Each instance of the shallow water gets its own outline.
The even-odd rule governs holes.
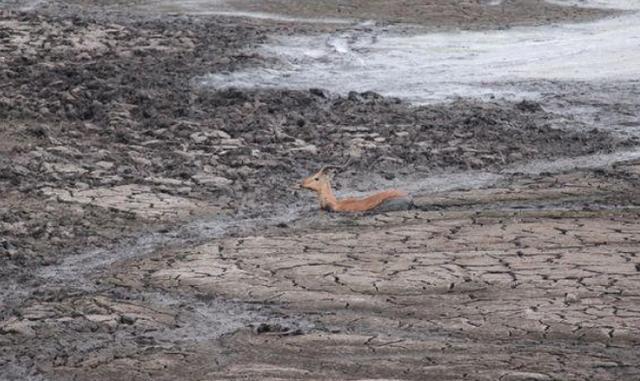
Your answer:
[[[606,8],[624,10],[636,10],[640,8],[639,0],[545,0],[549,3],[552,3],[560,5],[569,6],[592,7],[593,8]]]
[[[336,34],[313,36],[275,37],[271,42],[258,48],[259,54],[279,60],[280,65],[222,74],[212,74],[202,79],[202,83],[215,88],[236,87],[286,88],[301,89],[320,87],[342,94],[352,91],[375,91],[384,95],[400,97],[419,103],[439,102],[457,96],[485,97],[496,96],[514,99],[535,97],[536,93],[519,88],[516,82],[530,80],[594,80],[621,81],[640,77],[640,13],[632,13],[589,23],[516,28],[504,30],[446,32],[415,35],[401,35],[390,29],[361,26]],[[630,2],[613,1],[612,5],[632,7]],[[635,10],[640,8],[638,1]]]
[[[36,274],[50,282],[56,282],[86,290],[94,289],[95,285],[90,279],[91,275],[104,270],[116,262],[130,260],[144,257],[163,248],[174,247],[182,245],[191,246],[223,237],[231,233],[239,234],[252,232],[258,229],[289,222],[298,218],[309,209],[294,205],[278,209],[278,213],[258,212],[259,217],[241,216],[216,216],[208,219],[198,220],[178,227],[165,233],[154,232],[143,234],[133,242],[124,244],[112,249],[105,249],[91,250],[81,254],[67,257],[60,264],[44,267]]]

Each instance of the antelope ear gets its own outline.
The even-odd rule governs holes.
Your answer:
[[[327,176],[329,178],[333,178],[337,174],[338,170],[339,169],[333,166],[328,166],[321,169],[320,174]]]

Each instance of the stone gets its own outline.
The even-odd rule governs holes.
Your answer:
[[[293,148],[288,151],[293,152],[303,152],[315,155],[318,154],[318,149],[315,145],[311,144],[305,146]]]
[[[19,320],[13,317],[6,321],[0,324],[0,332],[7,334],[15,334],[24,336],[31,337],[35,336],[35,332],[32,327],[33,323],[27,320]]]
[[[547,375],[539,373],[529,372],[514,371],[510,371],[499,378],[502,381],[550,381],[551,377]]]
[[[224,177],[217,176],[204,173],[202,173],[192,176],[192,178],[196,183],[200,185],[213,186],[222,188],[227,187],[233,184],[233,180],[228,179]]]
[[[108,170],[113,168],[116,165],[112,162],[106,161],[98,161],[96,164],[96,166],[104,170]]]
[[[191,140],[195,142],[197,144],[201,144],[207,141],[209,138],[207,135],[201,132],[197,132],[190,135]]]
[[[215,138],[218,139],[231,139],[231,136],[227,133],[221,130],[214,130],[209,133],[210,136]]]

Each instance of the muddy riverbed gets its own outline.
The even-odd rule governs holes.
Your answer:
[[[0,2],[0,380],[183,379],[358,379],[615,380],[640,378],[640,263],[639,254],[640,107],[633,48],[637,16],[626,1],[595,2],[585,9],[563,1],[445,2],[404,2],[247,2],[75,1],[63,2]],[[302,178],[325,164],[339,164],[351,158],[351,165],[334,179],[338,194],[359,194],[379,188],[400,187],[414,195],[416,209],[406,212],[347,216],[319,213],[314,196],[293,187]],[[604,43],[607,29],[617,41],[598,57],[573,45],[564,58],[548,56],[562,50],[561,39],[549,39],[551,29],[574,42]],[[522,58],[502,62],[500,55],[517,46],[511,39],[523,43],[532,64],[522,67]],[[388,72],[402,57],[426,64]],[[438,41],[439,52],[417,56],[409,54]],[[547,43],[546,55],[536,56],[536,39]],[[554,69],[544,73],[537,64],[546,58]],[[614,59],[619,51],[628,51],[627,61]],[[602,71],[591,71],[589,65],[605,65]]]

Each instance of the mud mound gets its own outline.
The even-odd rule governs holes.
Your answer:
[[[491,103],[462,99],[450,104],[416,107],[411,106],[395,98],[385,98],[373,92],[350,93],[348,97],[333,96],[321,90],[313,89],[309,91],[250,91],[230,90],[216,93],[200,92],[198,100],[201,108],[209,110],[215,122],[235,137],[240,137],[256,147],[296,142],[301,148],[289,150],[291,158],[299,162],[336,163],[348,153],[360,157],[359,168],[366,168],[381,161],[385,163],[380,168],[399,169],[411,165],[414,169],[479,169],[511,163],[536,157],[543,158],[578,155],[611,150],[633,142],[622,142],[599,130],[592,130],[587,133],[572,131],[581,125],[564,122],[563,128],[559,128],[560,116],[545,112],[540,104],[530,101],[518,103],[498,102]]]

